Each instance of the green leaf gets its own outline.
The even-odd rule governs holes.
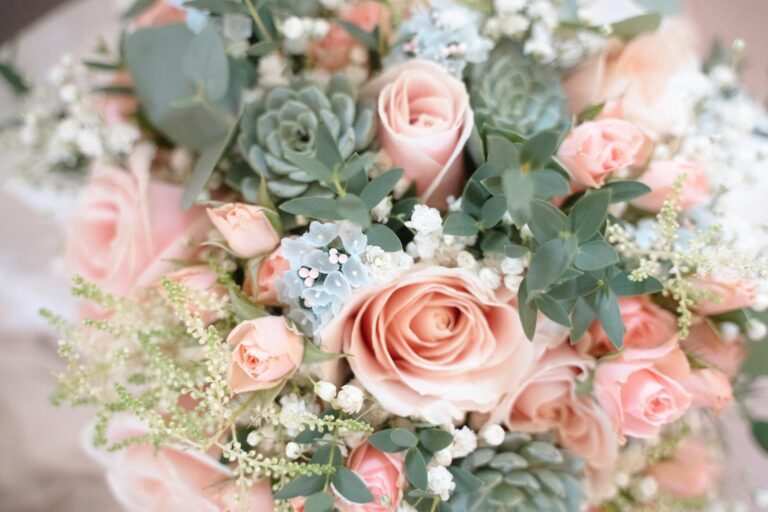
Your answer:
[[[370,210],[361,198],[352,194],[348,194],[335,200],[335,204],[337,211],[343,218],[360,226],[366,228],[371,225],[370,218]]]
[[[90,69],[100,71],[108,71],[112,72],[120,70],[120,64],[118,63],[98,61],[88,60],[84,60],[83,65]]]
[[[388,227],[382,224],[373,224],[366,233],[368,238],[368,244],[380,247],[387,252],[394,252],[402,250],[402,243],[396,234]]]
[[[526,165],[531,169],[538,169],[544,167],[556,150],[559,139],[559,135],[553,131],[544,131],[534,135],[525,142],[522,147],[520,153],[520,161],[522,165]]]
[[[596,318],[596,312],[583,297],[576,300],[571,316],[571,331],[570,335],[571,339],[571,343],[575,343],[580,339]]]
[[[484,164],[467,183],[464,189],[462,196],[461,204],[463,212],[473,217],[477,218],[480,216],[482,208],[490,196],[489,192],[485,186],[478,179],[481,169],[490,167],[489,164]]]
[[[283,151],[286,159],[319,181],[329,184],[332,183],[332,171],[317,159],[294,151],[289,148],[285,148]]]
[[[496,230],[492,230],[484,233],[481,240],[480,245],[481,250],[486,253],[504,253],[506,249],[510,244],[509,238],[502,232]]]
[[[349,159],[339,172],[339,179],[342,181],[346,181],[366,169],[369,165],[373,163],[375,156],[373,153],[367,153],[362,156],[355,154]]]
[[[504,251],[506,256],[512,258],[520,258],[526,255],[530,250],[526,247],[521,245],[511,244],[506,246]]]
[[[352,471],[342,466],[336,468],[332,478],[332,482],[335,489],[342,497],[354,503],[362,504],[372,502],[374,498],[364,482]]]
[[[538,308],[542,313],[555,322],[567,327],[571,328],[571,322],[567,311],[558,301],[547,295],[541,295],[535,298],[535,302]]]
[[[527,338],[531,341],[534,336],[536,327],[538,311],[534,301],[529,301],[527,288],[528,286],[527,277],[522,281],[518,291],[518,304],[519,314],[522,326]]]
[[[507,208],[512,216],[515,223],[518,227],[522,226],[530,217],[531,211],[531,203],[534,198],[534,183],[529,175],[523,174],[519,168],[508,168],[502,173],[501,178],[502,191],[507,199]]]
[[[657,12],[662,15],[671,16],[681,14],[683,9],[683,5],[681,0],[633,0],[635,4],[636,4],[648,11]]]
[[[328,443],[321,446],[312,457],[310,461],[313,464],[324,465],[329,464],[335,467],[342,465],[343,461],[341,452],[338,446],[332,443]]]
[[[360,194],[361,199],[365,202],[369,209],[372,209],[378,205],[394,188],[403,175],[404,170],[400,168],[396,168],[388,171],[371,180],[364,188]]]
[[[378,39],[374,33],[368,32],[357,25],[348,21],[337,18],[335,22],[351,35],[355,39],[365,46],[365,47],[374,52],[378,51]]]
[[[317,124],[316,132],[316,158],[327,167],[332,169],[339,165],[343,165],[343,160],[338,148],[337,142],[328,128],[324,121]]]
[[[542,200],[534,200],[531,209],[531,219],[528,224],[531,231],[538,242],[543,243],[559,237],[564,233],[568,233],[569,229],[568,221],[568,217],[559,209],[547,202]]]
[[[189,0],[184,3],[184,8],[192,8],[218,14],[241,14],[248,15],[249,13],[247,7],[241,3],[230,1],[232,0]]]
[[[610,202],[611,192],[608,190],[597,190],[586,194],[576,202],[571,211],[569,216],[571,229],[580,243],[590,240],[598,231],[607,218],[607,213]]]
[[[236,285],[229,285],[229,294],[232,310],[236,318],[240,321],[251,320],[269,315],[266,310],[252,303],[239,289]]]
[[[533,292],[543,290],[556,281],[563,273],[571,262],[572,256],[565,248],[564,240],[558,238],[550,240],[540,246],[533,255],[529,267],[526,278],[529,292]]]
[[[214,103],[220,100],[227,94],[229,86],[229,65],[226,50],[217,29],[209,23],[202,31],[193,38],[187,46],[182,59],[182,67],[184,74],[197,88],[203,92],[205,97],[209,102]]]
[[[304,341],[304,353],[302,361],[302,364],[308,365],[330,361],[345,357],[345,355],[341,353],[329,352],[325,352],[308,338]]]
[[[303,510],[306,512],[331,512],[334,504],[334,497],[324,492],[319,492],[308,497],[304,503]]]
[[[764,452],[768,453],[768,422],[764,421],[752,421],[752,432],[755,439]]]
[[[655,31],[660,25],[662,18],[659,13],[654,12],[641,15],[620,21],[612,25],[612,34],[623,39],[628,40],[633,38],[643,33]]]
[[[497,169],[516,168],[520,168],[520,152],[514,143],[503,136],[492,134],[487,137],[488,160],[488,164]]]
[[[6,80],[13,90],[14,93],[18,95],[25,95],[31,88],[28,82],[15,68],[11,63],[0,63],[0,77]]]
[[[602,103],[593,104],[588,106],[579,113],[577,117],[579,124],[585,122],[594,120],[602,111],[606,103],[602,102]]]
[[[488,199],[482,206],[480,214],[481,226],[485,229],[489,229],[495,226],[502,218],[506,212],[506,198],[502,195],[500,196],[494,196]]]
[[[246,54],[250,56],[258,58],[266,55],[275,51],[278,47],[277,43],[273,41],[261,41],[251,46],[246,50]]]
[[[429,428],[421,431],[419,435],[421,445],[431,452],[435,453],[449,446],[453,440],[453,435],[449,432],[445,430],[436,428]]]
[[[531,180],[533,181],[535,197],[539,199],[549,199],[570,194],[570,186],[568,182],[559,172],[553,170],[545,169],[532,172],[530,175]]]
[[[375,448],[381,451],[391,453],[400,452],[415,446],[418,442],[418,438],[410,431],[400,428],[388,429],[376,432],[369,437],[368,442]]]
[[[595,308],[598,320],[612,343],[616,349],[621,349],[623,345],[624,327],[616,295],[611,289],[603,289],[597,293],[595,301]]]
[[[285,485],[274,494],[275,499],[285,500],[303,496],[309,496],[324,490],[325,486],[325,475],[301,475],[292,480]]]
[[[456,485],[455,492],[461,494],[470,494],[475,492],[484,486],[484,481],[470,473],[469,471],[456,466],[450,466],[447,468],[453,476],[454,482]]]
[[[284,211],[291,214],[327,220],[343,220],[343,216],[337,209],[336,201],[334,199],[325,197],[303,197],[287,201],[281,204],[279,208]]]
[[[663,285],[659,280],[654,277],[650,276],[641,281],[631,281],[629,278],[631,271],[623,271],[612,278],[610,285],[615,294],[621,296],[631,296],[657,293],[663,291]]]
[[[628,180],[610,182],[604,185],[602,189],[611,191],[611,203],[626,202],[651,192],[651,188],[644,184],[638,181]]]
[[[483,141],[477,126],[475,123],[466,145],[466,150],[473,162],[479,165],[485,162],[485,151]]]
[[[475,236],[478,232],[478,228],[475,219],[464,213],[456,212],[449,215],[445,222],[443,231],[445,235],[462,236]]]
[[[575,264],[578,269],[586,271],[592,271],[601,269],[609,266],[618,263],[619,259],[618,255],[613,247],[603,240],[594,240],[579,247],[578,252],[575,258]]]
[[[421,453],[416,447],[412,447],[407,451],[405,461],[406,475],[409,482],[418,489],[426,490],[428,482],[426,463]]]
[[[549,291],[549,295],[558,300],[571,300],[591,294],[599,288],[600,284],[594,277],[585,274],[558,285]]]

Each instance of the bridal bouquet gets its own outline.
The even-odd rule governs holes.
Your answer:
[[[727,506],[720,482],[723,451],[717,428],[718,414],[736,397],[759,442],[768,449],[768,424],[749,410],[754,380],[768,371],[765,346],[768,265],[754,232],[736,210],[732,192],[749,189],[768,154],[765,112],[738,83],[743,44],[717,48],[701,63],[691,29],[667,13],[674,2],[637,1],[628,20],[600,23],[601,10],[585,0],[434,0],[427,2],[352,0],[138,0],[128,12],[117,50],[101,43],[92,61],[65,60],[34,94],[15,134],[38,178],[57,177],[82,188],[65,250],[82,316],[75,324],[47,310],[42,312],[63,335],[58,350],[67,363],[53,401],[95,408],[95,420],[87,435],[88,451],[103,464],[115,498],[130,511],[551,511],[700,510]]]

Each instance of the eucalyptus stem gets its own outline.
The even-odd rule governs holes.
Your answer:
[[[257,10],[254,6],[251,0],[245,0],[246,5],[260,32],[264,36],[264,41],[268,42],[272,42],[273,40],[271,36],[267,30],[261,17]]]

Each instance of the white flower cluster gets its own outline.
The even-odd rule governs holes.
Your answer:
[[[580,0],[572,2],[574,9],[569,14],[571,19],[561,19],[567,11],[562,0],[493,0],[494,14],[486,20],[485,33],[490,37],[496,39],[507,37],[519,40],[523,43],[524,53],[533,57],[544,63],[555,63],[567,67],[573,65],[601,48],[605,42],[605,35],[585,28],[593,24],[585,17],[585,9],[592,1]],[[562,20],[584,25],[584,30],[560,30]]]
[[[408,254],[402,251],[390,252],[386,252],[378,246],[369,246],[366,247],[362,260],[368,269],[371,279],[373,283],[381,283],[386,282],[404,273],[411,268],[414,262],[413,258]]]
[[[330,29],[328,21],[322,18],[312,18],[306,17],[290,16],[283,21],[279,28],[284,37],[284,41],[283,45],[286,52],[290,54],[303,54],[307,49],[309,44],[312,40],[321,39],[327,34]]]
[[[475,237],[459,237],[443,234],[442,218],[439,210],[423,205],[416,205],[410,220],[404,224],[414,232],[414,238],[406,248],[407,253],[415,259],[419,259],[423,262],[432,262],[444,266],[456,266],[459,255],[467,246],[475,245]]]

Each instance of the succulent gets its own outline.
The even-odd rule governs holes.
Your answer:
[[[567,125],[569,118],[566,108],[566,101],[560,85],[560,78],[556,70],[536,62],[532,57],[524,55],[520,47],[510,41],[506,41],[495,48],[487,61],[481,64],[473,65],[469,72],[471,101],[480,129],[487,125],[507,130],[525,136],[544,130],[561,128]]]
[[[341,156],[345,160],[354,153],[366,150],[372,143],[375,133],[375,114],[373,101],[358,100],[354,89],[346,77],[340,74],[332,77],[327,89],[311,82],[303,81],[269,90],[261,99],[246,106],[241,121],[239,143],[240,152],[256,173],[266,179],[267,190],[277,197],[278,201],[308,195],[332,195],[330,191],[313,176],[300,168],[294,161],[293,155],[318,159],[318,146],[331,139],[336,145]],[[230,183],[237,187],[248,177],[240,169],[236,176],[228,176]],[[317,132],[326,129],[330,136],[325,138]]]
[[[575,512],[580,510],[583,497],[583,485],[581,474],[583,465],[580,459],[542,438],[536,438],[524,433],[507,433],[504,442],[496,448],[479,448],[460,461],[459,465],[485,482],[483,487],[471,494],[456,494],[450,502],[454,512]]]

